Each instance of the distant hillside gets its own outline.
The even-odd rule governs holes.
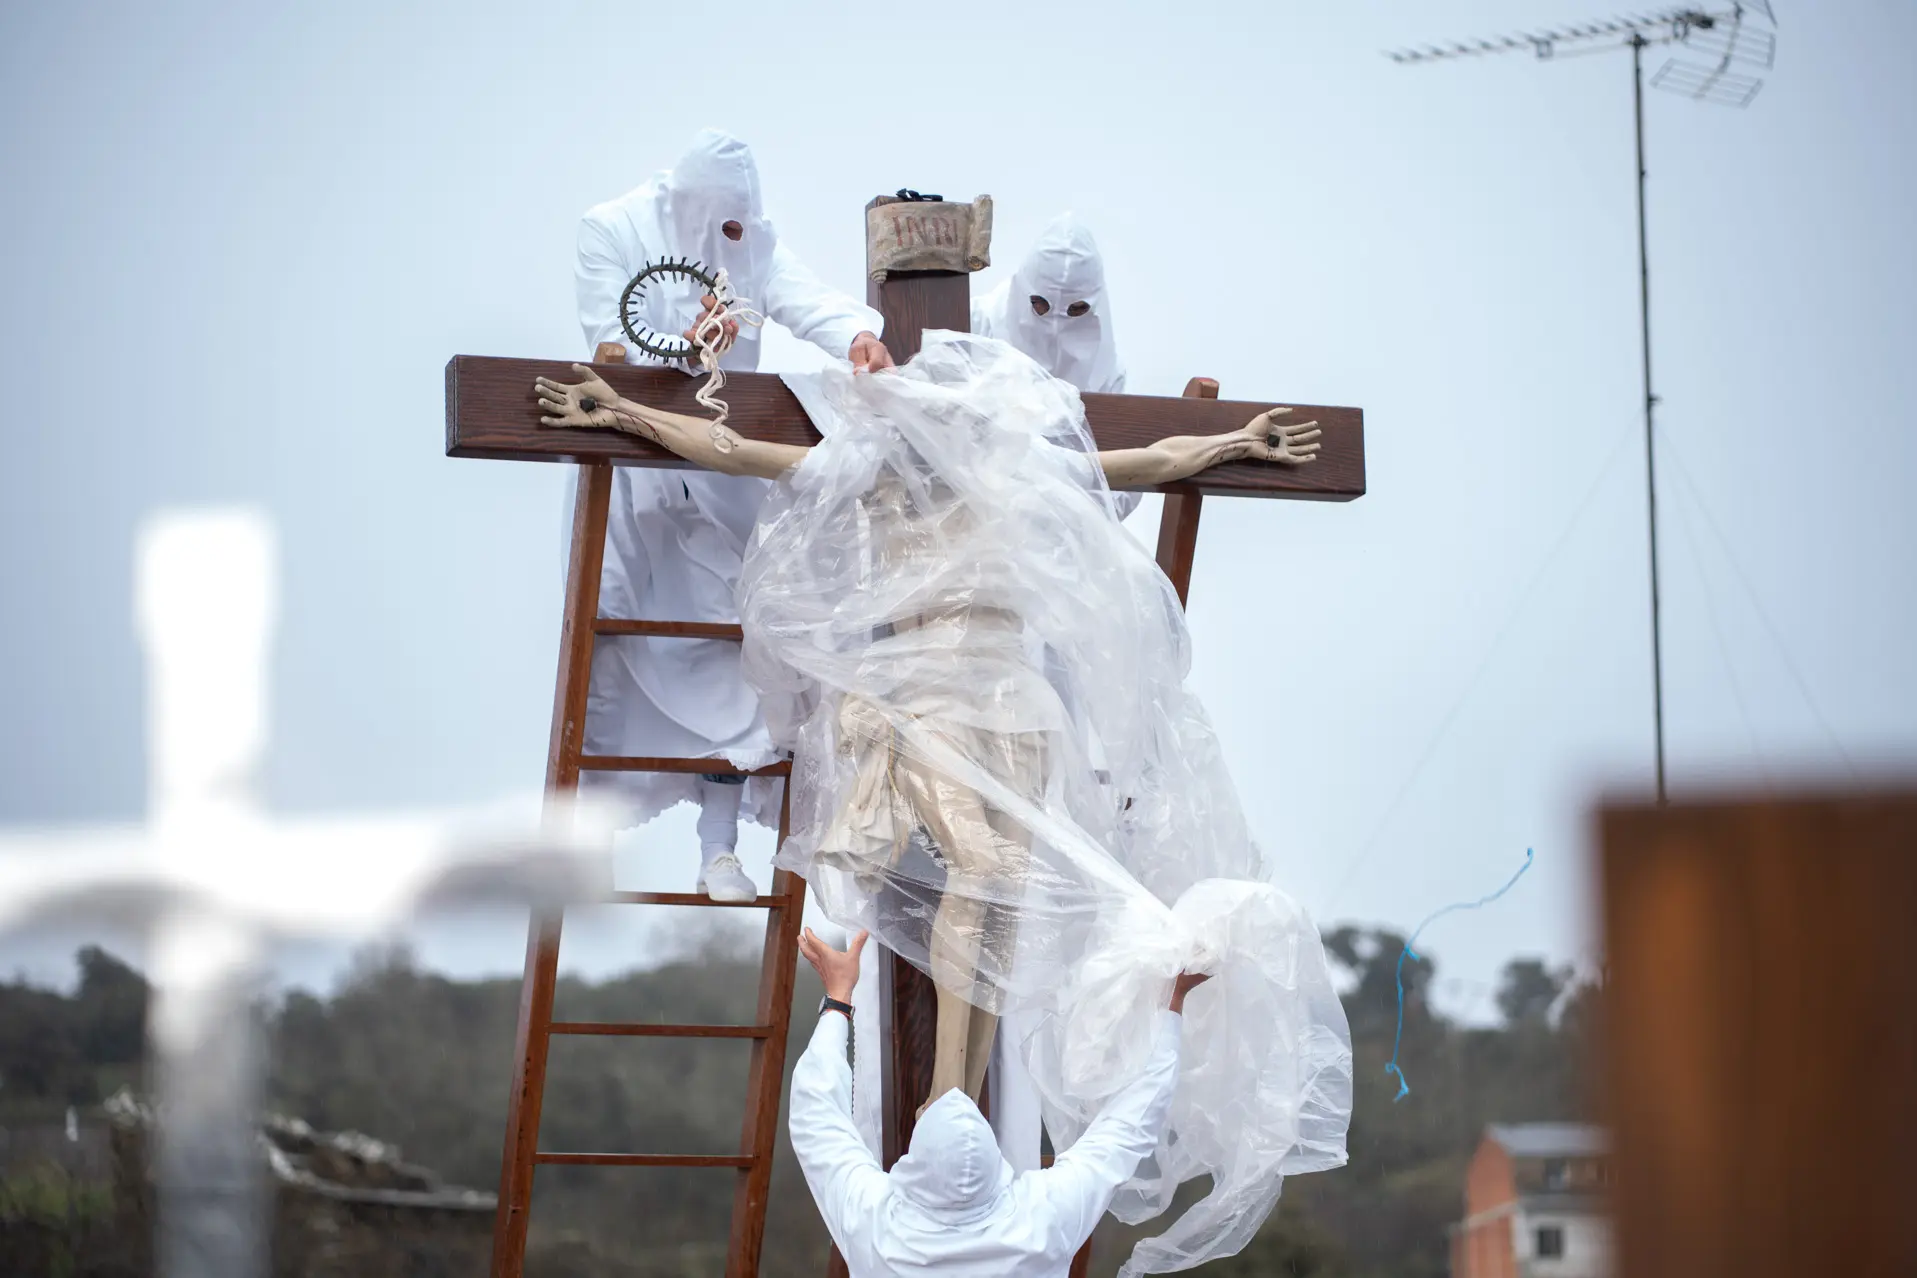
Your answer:
[[[1356,1043],[1359,1091],[1347,1169],[1289,1181],[1279,1210],[1244,1255],[1197,1270],[1214,1278],[1439,1278],[1446,1273],[1445,1227],[1459,1216],[1464,1166],[1485,1123],[1588,1117],[1596,992],[1531,959],[1508,963],[1499,990],[1500,1027],[1467,1029],[1431,1012],[1424,1001],[1434,964],[1407,962],[1402,1061],[1415,1090],[1395,1104],[1396,1081],[1385,1074],[1397,1017],[1394,971],[1403,941],[1392,933],[1343,928],[1326,937],[1333,955],[1355,978],[1346,1005]],[[296,992],[263,1013],[273,1035],[269,1104],[322,1128],[359,1130],[391,1142],[450,1182],[491,1189],[497,1179],[518,997],[517,981],[456,982],[419,970],[403,950],[365,955],[339,991],[327,999]],[[554,1043],[541,1145],[574,1151],[733,1152],[739,1136],[747,1051],[745,1041],[579,1039]],[[535,1197],[534,1278],[660,1278],[721,1273],[733,1186],[729,1171],[542,1168]],[[59,1122],[70,1104],[85,1118],[119,1084],[138,1081],[147,986],[138,974],[97,949],[80,951],[81,982],[72,997],[17,984],[0,987],[0,1125],[24,1132]],[[601,983],[564,982],[557,1011],[563,1019],[744,1023],[752,1017],[758,961],[722,951]],[[823,1274],[827,1241],[781,1129],[768,1224],[765,1272],[772,1277]],[[44,1176],[0,1160],[0,1229],[10,1211],[46,1214]],[[808,969],[801,972],[788,1065],[803,1046],[819,991]],[[1112,1275],[1135,1233],[1106,1222],[1092,1272]]]

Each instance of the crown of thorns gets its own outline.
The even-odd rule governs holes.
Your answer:
[[[620,320],[623,331],[638,348],[662,360],[691,360],[695,354],[693,346],[681,335],[661,333],[647,325],[641,317],[647,285],[654,279],[668,277],[690,280],[702,285],[706,292],[717,293],[719,288],[717,277],[702,264],[689,258],[667,258],[654,262],[647,262],[626,286],[620,301]]]

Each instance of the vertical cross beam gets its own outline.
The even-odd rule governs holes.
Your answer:
[[[936,995],[934,982],[907,961],[887,951],[879,961],[881,1041],[884,1058],[881,1065],[882,1162],[889,1169],[908,1149],[917,1106],[930,1089],[936,1021]],[[919,352],[927,328],[970,331],[970,279],[964,271],[893,271],[882,281],[868,279],[867,301],[884,319],[883,341],[896,364],[904,364]],[[888,202],[888,197],[878,197],[866,207]]]
[[[1196,540],[1203,499],[1196,486],[1181,486],[1165,495],[1157,542],[1156,560],[1175,588],[1182,606],[1188,606],[1189,585],[1194,561]],[[1195,377],[1189,380],[1183,394],[1187,398],[1216,399],[1220,390],[1215,379]]]
[[[156,519],[140,535],[137,609],[148,660],[150,807],[159,860],[196,877],[226,874],[265,829],[257,788],[266,739],[268,651],[277,611],[277,575],[271,527],[249,511]],[[158,1207],[157,1272],[167,1278],[252,1278],[267,1267],[266,1191],[259,1167],[254,1113],[263,1086],[262,1053],[247,1010],[262,959],[262,933],[247,921],[184,901],[160,914],[149,941],[155,992],[148,1023],[161,1106],[153,1132]]]

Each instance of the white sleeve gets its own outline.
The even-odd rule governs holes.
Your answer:
[[[1066,1234],[1062,1241],[1073,1252],[1089,1237],[1120,1186],[1130,1179],[1141,1161],[1157,1149],[1178,1078],[1181,1017],[1167,1010],[1160,1013],[1150,1057],[1140,1077],[1110,1099],[1077,1142],[1056,1158],[1052,1166],[1036,1174],[1059,1228]]]
[[[829,1012],[820,1018],[809,1045],[795,1066],[791,1085],[789,1127],[793,1148],[820,1213],[841,1255],[850,1252],[848,1232],[869,1217],[886,1188],[886,1174],[857,1131],[852,1115],[852,1073],[846,1058],[848,1021],[841,1013]]]
[[[888,953],[880,945],[870,944],[861,951],[859,978],[853,992],[854,1017],[851,1030],[854,1083],[852,1102],[855,1124],[868,1149],[878,1156],[883,1151],[883,1123],[882,1108],[883,1084],[881,1068],[884,1058],[884,1046],[881,1035],[879,964]]]
[[[762,304],[765,315],[839,359],[847,356],[853,339],[862,331],[882,336],[883,320],[878,312],[827,286],[782,244],[776,246]]]
[[[621,296],[634,271],[613,235],[600,221],[589,214],[581,220],[578,233],[576,269],[576,296],[580,322],[584,332],[588,356],[603,342],[617,342],[627,346],[629,360],[634,353],[621,325],[619,311]]]

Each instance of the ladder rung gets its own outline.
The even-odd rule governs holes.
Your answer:
[[[701,638],[721,640],[743,641],[742,628],[739,624],[637,620],[598,618],[593,623],[594,634],[622,636],[628,635],[662,637]]]
[[[549,1032],[559,1035],[702,1038],[768,1038],[772,1031],[770,1026],[584,1022],[553,1022]]]
[[[787,905],[790,899],[786,894],[761,895],[746,901],[717,901],[702,893],[636,892],[616,892],[603,899],[606,904],[626,904],[781,909]]]
[[[741,769],[722,759],[581,755],[578,765],[582,771],[626,771],[758,776],[788,776],[790,771],[790,760],[785,760],[757,769]]]
[[[539,1152],[534,1155],[534,1163],[550,1165],[576,1165],[697,1168],[708,1167],[751,1168],[757,1160],[747,1155],[669,1155]]]

